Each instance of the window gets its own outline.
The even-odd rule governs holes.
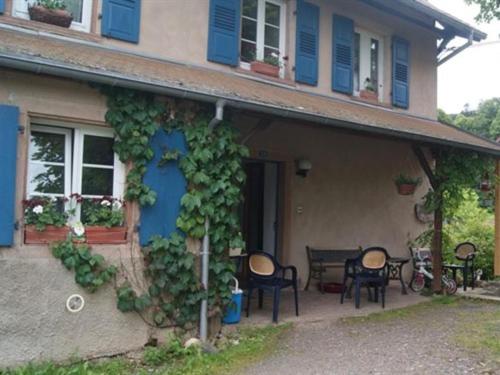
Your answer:
[[[92,0],[63,0],[66,5],[66,10],[70,12],[73,16],[73,21],[71,25],[72,29],[89,32],[90,30],[90,25],[92,9]],[[36,3],[36,0],[13,0],[13,16],[21,18],[29,19],[28,6]]]
[[[51,126],[33,125],[31,129],[29,151],[28,182],[27,197],[40,196],[46,196],[56,198],[60,207],[64,208],[64,198],[73,193],[77,193],[83,196],[82,210],[85,211],[85,200],[107,196],[121,198],[124,185],[124,167],[113,150],[114,139],[112,131],[103,129],[79,128],[74,129]],[[80,212],[79,207],[73,220],[77,220],[85,216],[85,212]]]
[[[284,47],[284,6],[281,0],[243,0],[242,5],[241,44],[241,58],[242,64],[251,62],[255,60],[263,60],[267,57],[274,56],[279,56],[281,60]]]
[[[382,75],[383,57],[382,53],[383,49],[383,38],[364,31],[357,30],[355,34],[354,59],[354,72],[353,76],[354,82],[354,91],[357,96],[361,90],[371,90],[378,94],[379,100],[383,97],[382,92],[382,85],[383,79]]]

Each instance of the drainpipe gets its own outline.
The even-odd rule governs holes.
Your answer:
[[[205,219],[205,233],[203,240],[201,256],[201,283],[204,290],[208,293],[209,265],[209,232],[210,224],[207,216]],[[207,320],[208,302],[206,297],[202,301],[200,311],[200,340],[205,343],[207,339]],[[219,99],[216,103],[216,114],[209,123],[209,128],[211,132],[223,119],[225,102]]]

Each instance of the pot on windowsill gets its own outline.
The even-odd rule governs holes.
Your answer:
[[[416,189],[417,185],[418,184],[397,184],[398,194],[403,195],[413,195]]]
[[[37,230],[34,225],[26,225],[24,232],[24,244],[48,244],[57,241],[62,241],[66,240],[68,234],[70,229],[66,226],[60,227],[49,225],[42,231]]]
[[[85,232],[86,242],[89,244],[123,244],[127,242],[127,228],[123,226],[117,227],[93,226],[85,226]]]
[[[270,64],[260,61],[254,61],[250,63],[251,71],[257,73],[273,77],[279,78],[280,67],[275,65]]]
[[[73,20],[73,16],[68,11],[61,9],[49,9],[43,6],[39,5],[33,5],[28,8],[29,15],[31,20],[41,22],[58,26],[66,28],[69,28]]]
[[[360,98],[365,100],[374,102],[378,102],[378,97],[377,93],[371,90],[366,90],[366,89],[360,91]]]

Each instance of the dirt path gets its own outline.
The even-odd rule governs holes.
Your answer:
[[[273,356],[249,369],[247,375],[308,374],[469,374],[500,374],[500,305],[472,301],[461,300],[448,304],[436,302],[418,305],[403,310],[388,312],[363,318],[357,318],[331,322],[309,323],[297,326],[284,338],[281,346]]]

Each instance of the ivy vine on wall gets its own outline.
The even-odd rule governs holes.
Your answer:
[[[115,129],[117,136],[115,149],[122,162],[130,162],[133,166],[127,176],[127,190],[125,196],[127,200],[136,201],[141,205],[154,204],[156,195],[142,180],[148,163],[153,157],[153,151],[149,145],[151,138],[160,127],[168,132],[179,131],[184,134],[188,147],[188,155],[182,156],[175,150],[167,150],[156,168],[160,168],[167,163],[178,163],[188,183],[187,190],[181,201],[181,210],[176,222],[180,233],[174,233],[167,238],[156,236],[150,239],[149,245],[143,248],[145,267],[145,275],[149,282],[149,289],[139,296],[128,282],[118,288],[118,308],[122,311],[148,312],[156,326],[178,325],[187,326],[197,319],[201,299],[207,295],[211,313],[216,313],[231,301],[230,283],[235,270],[233,264],[228,255],[228,248],[244,246],[240,231],[237,209],[242,198],[241,189],[246,177],[242,167],[242,158],[248,156],[248,149],[236,143],[236,134],[229,122],[222,122],[213,130],[209,130],[210,109],[185,101],[179,103],[173,100],[163,103],[156,101],[152,95],[124,89],[107,87],[102,90],[108,98],[107,122]],[[205,217],[210,220],[210,282],[208,291],[202,290],[197,273],[196,256],[187,249],[185,236],[199,241],[205,234]]]

